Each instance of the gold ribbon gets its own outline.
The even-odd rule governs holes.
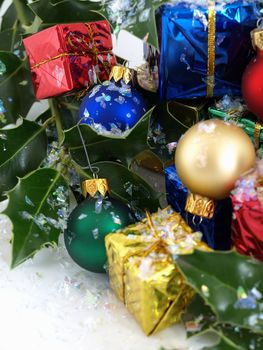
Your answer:
[[[213,0],[208,0],[208,49],[207,70],[207,97],[212,97],[214,92],[214,88],[215,78],[214,76],[215,72],[215,44],[216,22],[216,18],[215,1]]]
[[[181,249],[180,254],[187,254],[191,253],[196,248],[193,244],[191,248],[184,246],[185,239],[186,241],[187,234],[193,234],[192,229],[188,226],[184,220],[179,214],[174,212],[170,217],[166,219],[166,223],[172,223],[171,231],[177,234],[172,238],[162,237],[162,231],[157,229],[155,226],[150,214],[146,209],[146,222],[151,232],[151,241],[149,246],[145,249],[140,252],[128,254],[126,256],[124,259],[124,266],[131,256],[136,256],[145,258],[146,257],[153,252],[157,252],[161,250],[166,256],[162,256],[162,262],[166,261],[168,265],[169,264],[173,263],[172,253],[168,247],[176,244],[181,245]],[[171,301],[168,306],[159,317],[158,321],[154,327],[148,335],[150,335],[156,332],[162,323],[164,318],[168,315],[173,306],[177,301],[178,297]],[[188,293],[182,299],[181,306],[183,311],[187,305],[194,295],[194,291],[187,289]],[[122,279],[123,283],[123,292],[122,299],[125,305],[127,305],[126,297],[126,293],[125,272],[123,271]],[[204,242],[198,241],[198,248],[204,251],[212,251]],[[177,230],[181,227],[183,230],[181,233]]]
[[[181,314],[194,295],[194,291],[186,283],[173,261],[173,254],[189,254],[196,248],[205,251],[212,251],[205,243],[200,241],[200,233],[192,233],[192,230],[178,213],[170,211],[172,209],[168,207],[151,215],[146,212],[147,217],[140,222],[131,225],[105,237],[106,247],[109,264],[110,285],[118,297],[127,307],[141,325],[145,333],[148,335],[152,334],[174,323],[179,321]],[[152,257],[152,262],[148,276],[142,277],[140,268],[142,260],[152,252],[155,253]]]
[[[75,52],[64,52],[55,56],[49,58],[44,60],[37,63],[32,66],[32,69],[38,68],[43,65],[54,60],[58,59],[62,57],[73,56],[93,56],[96,60],[96,64],[98,61],[98,55],[101,54],[105,54],[113,52],[110,50],[99,51],[96,45],[96,43],[94,39],[94,33],[89,23],[84,23],[87,28],[87,34],[88,32],[90,42],[88,43],[83,39],[84,38],[76,33],[75,33],[70,36],[67,37],[68,44],[74,49],[77,51]],[[83,46],[83,51],[79,52],[79,47],[75,45],[72,41],[72,36],[77,39],[78,43],[82,44]],[[106,70],[109,68],[106,63],[107,62],[102,62],[103,65]]]
[[[254,135],[254,139],[256,151],[259,147],[260,143],[260,135],[262,126],[261,124],[257,122],[255,125]]]
[[[177,234],[172,238],[162,237],[162,233],[157,230],[152,220],[150,213],[146,209],[146,222],[151,232],[151,238],[150,245],[144,250],[134,255],[146,257],[152,252],[159,248],[163,249],[163,250],[167,255],[167,260],[172,261],[171,251],[169,250],[169,246],[173,246],[174,244],[179,245],[185,241],[187,234],[194,234],[192,230],[186,223],[183,218],[179,214],[175,212],[167,219],[167,223],[174,223],[170,230]],[[190,254],[194,249],[193,245],[189,251],[189,247],[183,247],[182,245],[180,254]],[[198,243],[200,249],[204,249],[206,251],[212,250],[204,243],[200,241]],[[184,230],[180,233],[177,231],[180,227]],[[126,256],[126,261],[134,254],[133,254]],[[134,230],[139,230],[136,226]],[[130,230],[132,228],[128,227]]]

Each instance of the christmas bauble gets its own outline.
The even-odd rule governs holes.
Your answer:
[[[79,117],[82,123],[86,123],[92,126],[98,133],[110,132],[114,134],[119,134],[133,127],[146,112],[147,110],[147,102],[143,95],[133,86],[131,81],[126,81],[122,78],[116,82],[113,77],[110,81],[106,81],[99,85],[96,85],[84,98],[80,107]]]
[[[132,212],[128,206],[118,200],[112,198],[96,195],[94,198],[90,197],[86,199],[78,206],[77,206],[69,216],[68,225],[64,235],[65,244],[71,258],[79,265],[85,269],[94,272],[105,272],[106,254],[104,242],[104,238],[107,234],[115,231],[135,222],[135,220]]]
[[[243,97],[247,105],[248,109],[258,117],[263,122],[263,43],[262,39],[263,31],[262,29],[255,29],[252,33],[252,39],[253,45],[257,51],[256,55],[250,62],[244,72],[242,79],[242,91]]]
[[[200,122],[191,127],[183,136],[178,143],[175,156],[175,163],[178,174],[184,185],[192,192],[208,198],[218,199],[222,199],[228,196],[241,174],[245,172],[254,166],[256,157],[254,148],[252,142],[243,130],[234,124],[227,123],[217,119],[208,120]]]

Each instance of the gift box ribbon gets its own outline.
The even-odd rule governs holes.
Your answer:
[[[212,117],[216,117],[221,119],[224,120],[234,121],[237,125],[240,125],[249,136],[254,138],[255,148],[258,149],[263,142],[263,126],[260,122],[255,122],[246,118],[240,117],[236,115],[239,112],[235,110],[232,110],[227,113],[223,111],[215,109],[216,108],[209,108],[208,111],[212,116]]]
[[[110,50],[103,50],[101,51],[98,49],[94,39],[94,33],[89,23],[85,23],[86,28],[87,26],[88,42],[85,38],[81,33],[71,32],[67,35],[66,39],[67,43],[72,49],[77,50],[74,52],[64,52],[39,62],[32,66],[32,69],[38,68],[43,65],[54,60],[58,59],[62,57],[73,56],[91,56],[95,59],[96,65],[98,62],[98,58],[99,54],[109,54],[113,52]],[[106,71],[109,73],[109,67],[106,62],[102,62],[103,65]]]
[[[213,95],[215,82],[215,76],[214,78],[215,70],[215,43],[216,23],[216,19],[215,0],[209,0],[208,3],[208,49],[207,70],[207,97],[212,97]]]

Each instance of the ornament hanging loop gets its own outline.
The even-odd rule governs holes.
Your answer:
[[[198,226],[202,223],[203,219],[204,218],[199,216],[194,215],[192,219],[192,221],[193,225]],[[199,218],[199,221],[198,222],[196,221],[197,217]]]
[[[263,29],[263,17],[260,17],[257,21],[257,25],[256,23],[257,28]]]
[[[80,128],[79,124],[80,124],[82,119],[76,124],[81,141],[81,142],[83,146],[84,151],[88,165],[85,167],[80,167],[83,169],[90,169],[91,173],[92,173],[93,179],[98,179],[98,174],[100,170],[98,167],[96,167],[92,166],[90,160],[86,145],[81,131]]]

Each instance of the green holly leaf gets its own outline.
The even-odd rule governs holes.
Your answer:
[[[263,300],[263,296],[262,263],[240,255],[234,251],[228,252],[214,252],[208,253],[206,252],[196,251],[191,255],[179,256],[176,261],[187,281],[199,294],[210,307],[217,318],[217,322],[224,323],[229,323],[256,331],[263,331],[263,324],[261,316],[261,307]]]
[[[0,163],[0,176],[1,180],[0,185],[0,193],[8,190],[14,186],[17,182],[17,177],[21,177],[34,170],[38,167],[47,154],[47,137],[45,131],[46,125],[41,126],[31,121],[23,120],[23,124],[18,127],[12,129],[0,130],[0,148],[1,152]]]
[[[1,27],[1,31],[6,31],[4,30],[11,29],[14,25],[16,21],[17,23],[17,16],[15,8],[12,2],[6,11],[3,15],[2,18]]]
[[[26,27],[25,28],[24,34],[27,35],[31,34],[35,34],[37,32],[41,30],[41,26],[43,22],[40,17],[39,18],[36,14],[35,17],[31,25],[30,25]]]
[[[32,10],[43,22],[42,26],[48,27],[60,23],[64,23],[85,22],[94,21],[103,19],[97,12],[93,12],[100,8],[100,2],[95,2],[87,0],[75,0],[53,1],[39,0],[32,2],[29,6]]]
[[[22,32],[21,29],[16,22],[13,27],[14,28],[3,30],[5,31],[0,32],[0,50],[3,51],[7,51],[12,52],[17,49],[20,46],[21,42],[21,36]]]
[[[35,119],[34,119],[36,123],[41,124],[43,124],[49,120],[52,116],[51,110],[48,108],[47,110],[42,113]]]
[[[132,207],[137,208],[143,210],[147,209],[152,212],[156,211],[159,206],[159,201],[160,193],[156,192],[149,184],[138,175],[129,170],[124,166],[120,164],[113,162],[99,162],[91,165],[93,167],[99,169],[99,177],[106,178],[108,179],[110,190],[110,195],[115,198],[119,199],[124,202],[129,203]],[[86,169],[82,169],[78,168],[78,172],[82,175],[83,179],[94,178],[93,177],[90,171]]]
[[[4,118],[6,119],[6,123],[11,123],[16,121],[20,116],[25,117],[35,100],[30,73],[27,67],[27,60],[21,60],[15,55],[9,52],[0,51],[1,72],[0,77],[0,102],[2,106],[2,125],[5,121]],[[1,123],[1,117],[0,119],[0,125]]]
[[[86,147],[89,154],[91,163],[94,163],[99,161],[112,160],[114,161],[119,160],[124,164],[129,167],[136,155],[149,148],[147,140],[149,121],[152,112],[151,108],[130,131],[126,137],[108,137],[97,134],[89,125],[80,125],[80,129],[83,136]],[[86,166],[87,164],[83,147],[77,127],[75,126],[65,132],[65,145],[69,148],[71,156],[76,162],[82,166]]]
[[[69,129],[75,126],[78,119],[80,105],[80,101],[76,98],[76,94],[71,96],[62,96],[57,99],[57,105],[59,112],[61,116],[61,120],[63,127],[64,131],[65,130]]]
[[[11,267],[14,268],[35,254],[41,247],[57,244],[59,235],[64,230],[65,222],[61,217],[67,211],[69,199],[68,192],[68,186],[63,177],[56,170],[43,168],[33,172],[19,181],[15,188],[8,193],[9,201],[7,209],[3,213],[11,219],[13,226],[12,251],[12,256]]]
[[[209,329],[215,324],[216,320],[215,314],[212,311],[210,306],[205,304],[204,299],[197,293],[188,306],[185,314],[183,315],[182,320],[184,323],[187,332],[187,336],[190,337],[200,333],[204,332]]]
[[[5,31],[4,30],[13,28],[15,24],[19,21],[19,17],[13,0],[12,2],[4,14],[2,20],[1,27],[1,31]],[[25,17],[26,18],[28,23],[29,23],[33,22],[34,18],[34,14],[30,8],[28,6],[28,1],[26,0],[20,0],[15,2],[19,2],[19,6],[21,6],[23,10]]]
[[[115,32],[117,32],[121,29],[125,29],[141,39],[146,39],[148,43],[158,48],[158,35],[156,27],[155,12],[158,7],[163,4],[169,2],[164,0],[144,0],[143,5],[136,0],[129,1],[129,5],[125,2],[121,2],[105,1],[102,7],[99,11],[100,14],[109,20],[113,27]]]
[[[234,327],[230,325],[219,325],[209,330],[210,333],[214,333],[219,336],[218,342],[214,346],[210,348],[206,347],[202,350],[261,350],[263,347],[263,335],[255,333],[247,329],[243,328]]]
[[[150,169],[160,173],[162,173],[164,169],[166,164],[154,153],[150,150],[146,150],[136,156],[135,161],[138,166]]]

